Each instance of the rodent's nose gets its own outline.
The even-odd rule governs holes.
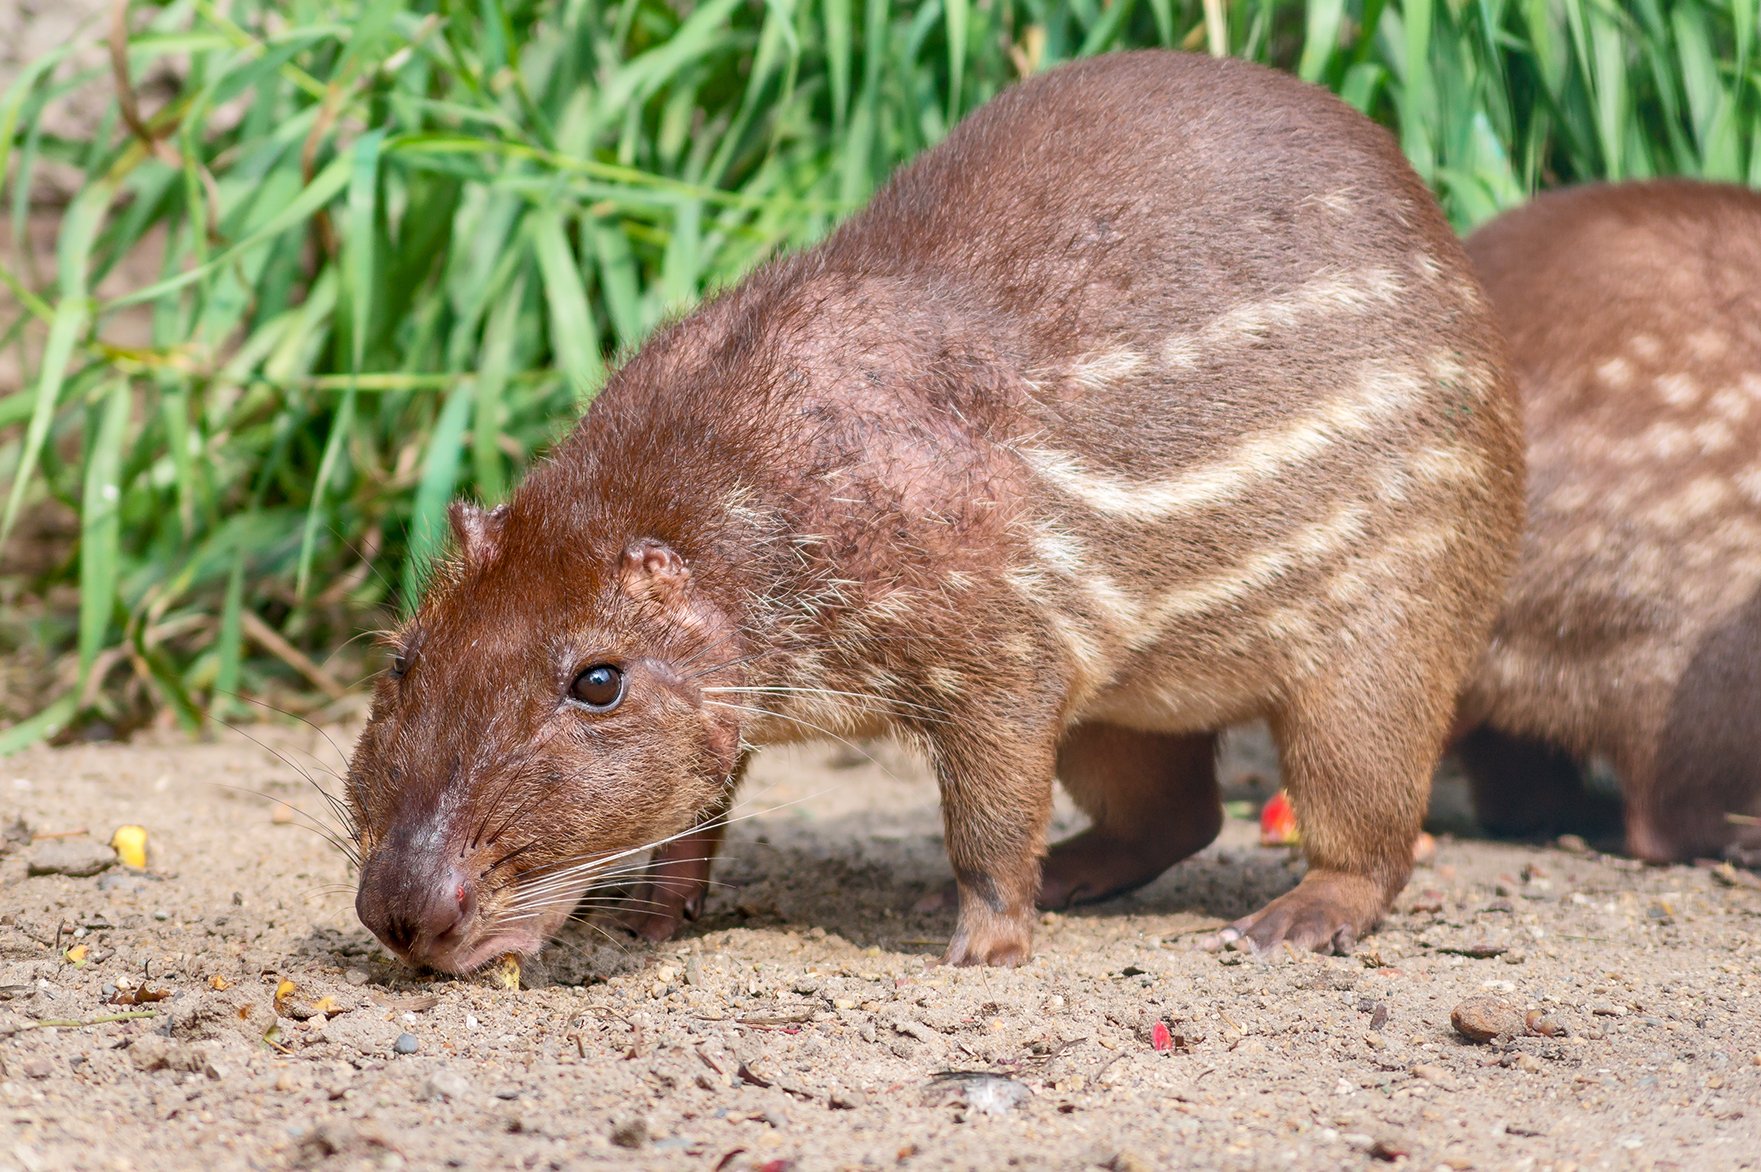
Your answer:
[[[430,957],[435,947],[470,922],[476,913],[477,897],[474,882],[457,867],[445,867],[438,875],[414,873],[405,860],[392,855],[371,860],[364,872],[356,900],[358,917],[379,939],[400,956],[419,962]]]

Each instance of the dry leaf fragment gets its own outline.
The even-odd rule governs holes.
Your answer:
[[[222,975],[217,973],[211,976],[208,983],[211,989],[218,991],[223,991],[231,987],[231,982]]]
[[[110,1004],[122,1006],[136,1006],[166,1000],[172,995],[169,989],[152,989],[143,985],[130,989],[122,989],[110,998]]]

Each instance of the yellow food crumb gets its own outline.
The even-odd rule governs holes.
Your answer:
[[[209,980],[210,988],[220,992],[230,988],[231,982],[221,974],[214,974]]]
[[[276,1013],[283,1016],[287,1014],[289,1001],[295,992],[297,987],[293,981],[284,978],[278,984],[273,999],[274,1008]]]
[[[511,952],[501,956],[491,967],[489,975],[493,983],[502,988],[510,990],[520,989],[521,967],[519,955]]]
[[[147,868],[147,843],[148,837],[146,829],[138,825],[123,825],[116,830],[110,843],[122,864],[130,869],[143,870]]]
[[[64,955],[65,960],[77,968],[85,966],[89,950],[88,946],[82,944],[73,946],[65,950]]]

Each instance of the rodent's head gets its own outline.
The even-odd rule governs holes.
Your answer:
[[[701,595],[681,554],[665,541],[641,536],[609,545],[565,532],[567,521],[517,502],[491,510],[456,503],[451,516],[459,554],[391,643],[392,665],[377,683],[370,719],[356,747],[346,784],[362,863],[356,907],[363,922],[404,961],[466,972],[505,952],[533,953],[563,924],[596,874],[685,829],[720,799],[738,760],[738,713],[704,702],[701,680],[738,654],[725,613]]]

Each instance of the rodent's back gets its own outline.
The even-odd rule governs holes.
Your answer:
[[[1146,50],[1080,61],[1015,85],[954,128],[943,144],[900,171],[864,210],[818,250],[827,266],[879,275],[941,273],[978,276],[1010,315],[1029,320],[1040,359],[1074,356],[1103,338],[1159,340],[1155,330],[1202,322],[1234,306],[1286,295],[1311,277],[1385,276],[1390,261],[1437,253],[1458,255],[1452,233],[1388,135],[1336,99],[1299,80],[1238,61]]]
[[[1761,750],[1761,193],[1723,185],[1671,181],[1583,187],[1545,195],[1475,232],[1467,246],[1507,331],[1527,417],[1531,497],[1523,552],[1485,664],[1467,705],[1511,733],[1542,738],[1580,756],[1607,756],[1641,801],[1686,799],[1692,774],[1710,769],[1738,784]]]
[[[968,119],[816,251],[818,267],[956,288],[1003,324],[994,340],[1027,391],[1007,403],[979,402],[970,414],[1029,465],[1022,573],[1046,579],[1042,598],[1062,612],[1097,675],[1133,675],[1133,657],[1152,642],[1189,646],[1212,662],[1144,665],[1144,674],[1191,670],[1193,695],[1216,698],[1218,719],[1275,676],[1317,669],[1336,633],[1404,615],[1436,630],[1429,646],[1447,677],[1466,671],[1509,565],[1520,517],[1521,439],[1499,334],[1454,234],[1387,134],[1315,86],[1244,63],[1147,51],[1086,61],[1023,82]],[[1056,579],[1073,572],[1084,579],[1073,594]]]

